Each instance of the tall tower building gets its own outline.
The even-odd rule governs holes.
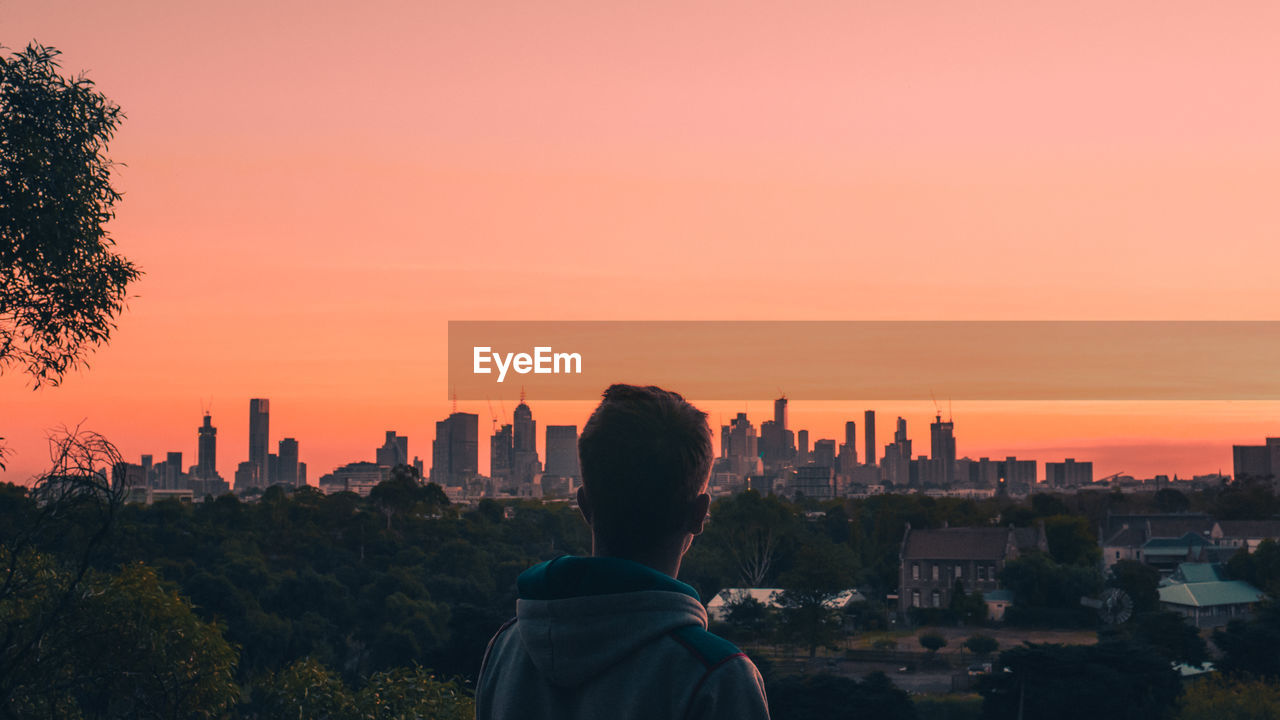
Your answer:
[[[545,446],[547,455],[544,471],[545,475],[560,477],[569,477],[577,479],[581,477],[578,454],[578,431],[575,425],[560,426],[548,425],[545,430],[546,434]]]
[[[201,479],[212,479],[217,477],[216,462],[216,438],[217,428],[211,425],[211,415],[206,412],[203,418],[203,425],[198,428],[197,465],[197,473]]]
[[[529,407],[523,400],[514,410],[513,422],[512,480],[520,487],[533,482],[536,474],[542,470],[536,448],[536,425]]]
[[[866,464],[870,466],[875,466],[877,461],[876,435],[875,424],[875,413],[872,409],[864,412],[864,426],[865,440]]]
[[[938,481],[949,486],[955,482],[956,448],[954,434],[954,425],[952,421],[943,422],[939,413],[936,418],[935,422],[931,424],[931,459],[935,467],[934,475]]]
[[[304,483],[299,481],[299,445],[297,440],[292,438],[284,438],[278,443],[277,464],[277,475],[275,482],[295,487]]]
[[[380,466],[394,467],[398,465],[405,465],[409,464],[408,441],[407,436],[399,436],[395,431],[385,431],[385,444],[375,450],[376,464]]]
[[[787,429],[788,414],[787,409],[788,402],[787,398],[785,396],[775,399],[774,406],[774,422],[782,431]]]
[[[249,413],[249,462],[254,468],[253,487],[265,487],[270,483],[269,464],[269,399],[251,399]]]
[[[182,452],[168,452],[166,458],[165,464],[164,483],[163,488],[172,490],[180,489],[180,481],[182,474]]]
[[[505,424],[491,436],[490,463],[490,477],[497,488],[504,488],[512,473],[513,439],[513,428],[512,424]]]
[[[454,412],[447,419],[436,422],[436,436],[433,441],[432,452],[433,462],[430,474],[431,481],[443,486],[459,486],[478,474],[478,415],[469,413],[460,413]]]

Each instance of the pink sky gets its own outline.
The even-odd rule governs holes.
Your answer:
[[[5,480],[22,481],[44,465],[44,432],[79,421],[114,438],[129,457],[181,449],[193,463],[201,403],[212,398],[224,477],[247,455],[247,400],[272,398],[272,437],[297,436],[313,479],[343,462],[370,457],[386,428],[410,435],[412,453],[427,456],[434,422],[448,412],[443,346],[447,319],[1277,319],[1280,209],[1274,199],[1280,174],[1279,5],[1260,2],[1213,6],[1191,2],[911,4],[885,2],[784,4],[574,3],[51,2],[0,5],[0,44],[14,49],[34,38],[64,50],[64,68],[86,71],[129,116],[112,148],[125,196],[112,230],[121,250],[145,270],[113,341],[60,387],[32,392],[19,374],[0,377],[0,429],[12,451]],[[1058,449],[1103,443],[1136,445],[1134,462],[1099,461],[1106,471],[1204,473],[1229,464],[1229,444],[1280,434],[1280,404],[955,407],[961,455],[1011,446]],[[795,408],[793,419],[821,436],[835,436],[842,411]],[[919,444],[932,408],[882,408],[881,437],[896,414],[908,415]],[[582,422],[584,407],[534,404],[540,422]]]

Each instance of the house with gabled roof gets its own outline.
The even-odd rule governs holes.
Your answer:
[[[1234,619],[1242,619],[1251,615],[1254,606],[1266,596],[1261,591],[1245,581],[1227,579],[1217,563],[1180,563],[1170,577],[1162,581],[1158,590],[1161,607],[1181,614],[1197,628],[1217,627]]]
[[[1263,540],[1280,538],[1280,520],[1271,519],[1269,520],[1225,520],[1216,522],[1210,535],[1215,545],[1220,547],[1241,548],[1246,548],[1248,552],[1253,552]]]
[[[995,527],[944,528],[915,530],[907,523],[900,551],[899,610],[904,614],[911,608],[948,608],[956,582],[960,582],[966,594],[991,592],[1001,588],[999,577],[1006,563],[1029,551],[1049,552],[1042,522],[1033,528]]]

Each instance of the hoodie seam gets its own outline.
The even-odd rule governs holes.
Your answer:
[[[682,717],[688,719],[692,712],[698,695],[701,691],[705,683],[712,673],[728,663],[739,658],[747,658],[746,654],[742,652],[738,652],[723,659],[710,666],[704,673],[694,688]]]

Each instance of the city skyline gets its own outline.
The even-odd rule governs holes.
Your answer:
[[[782,418],[795,449],[807,440],[809,452],[799,464],[815,459],[819,443],[828,443],[829,465],[839,468],[852,437],[856,440],[851,449],[857,465],[866,464],[868,454],[864,443],[875,440],[869,429],[875,427],[877,414],[894,415],[894,436],[875,450],[875,464],[892,463],[894,447],[901,444],[908,456],[903,460],[936,459],[940,449],[946,461],[934,469],[922,469],[919,482],[946,485],[964,483],[963,478],[951,479],[944,469],[949,465],[954,472],[956,461],[990,458],[1002,462],[1006,457],[1033,460],[1039,468],[1036,482],[1052,481],[1053,477],[1072,477],[1071,462],[1088,464],[1090,476],[1096,480],[1121,475],[1145,480],[1160,475],[1188,479],[1196,475],[1231,474],[1233,467],[1260,462],[1249,454],[1241,461],[1240,446],[1257,446],[1260,439],[1277,434],[1274,430],[1234,439],[1214,452],[1227,460],[1215,468],[1183,471],[1177,468],[1159,467],[1152,471],[1116,469],[1116,463],[1124,465],[1124,446],[1082,445],[1037,448],[1026,446],[970,446],[960,443],[958,452],[953,415],[944,422],[935,401],[929,428],[930,441],[926,453],[920,439],[924,432],[917,423],[913,433],[909,419],[890,410],[865,409],[817,412],[805,410],[810,403],[800,403],[800,420],[844,411],[862,421],[862,433],[853,419],[822,425],[823,432],[800,427],[791,419],[796,403],[784,397],[760,405],[759,412],[740,412],[723,423],[709,415],[716,455],[723,455],[730,432],[743,419],[751,429],[751,453],[762,458],[769,453],[764,444],[755,449],[767,427]],[[449,416],[434,423],[437,429],[459,417],[473,426],[460,437],[474,457],[461,472],[493,478],[494,442],[505,434],[510,445],[508,458],[516,457],[512,427],[490,404],[492,430],[482,432],[480,414],[460,411],[456,402]],[[532,463],[536,468],[521,471],[519,483],[526,483],[551,459],[552,450],[547,447],[547,435],[560,436],[557,441],[563,445],[563,433],[571,431],[575,441],[586,416],[572,424],[546,423],[541,438],[537,432],[538,421],[523,399],[511,414],[516,424],[523,426],[521,445],[528,457],[520,463]],[[418,466],[425,481],[430,477],[437,451],[435,435],[423,440],[432,444],[433,454],[423,457],[409,452],[409,437],[398,430],[383,430],[384,444],[373,448],[373,464],[390,466],[400,463]],[[217,478],[225,475],[216,465],[218,428],[212,424],[213,414],[205,409],[200,426],[196,427],[191,474],[199,478],[209,462]],[[279,453],[268,453],[274,482],[285,482],[287,478],[297,478],[301,465],[304,479],[306,462],[299,462],[299,441],[293,437],[279,438]],[[370,459],[362,455],[345,457],[331,465],[313,463],[321,472],[306,483],[316,486],[318,477],[350,464],[370,463]],[[226,463],[254,473],[244,476],[240,484],[229,482],[237,490],[250,485],[258,486],[255,461],[227,459]],[[249,424],[270,404],[270,398],[251,398]],[[147,446],[147,452],[131,454],[122,448],[126,463],[155,455],[155,448]],[[567,461],[563,447],[557,451],[556,469],[576,464],[576,457]],[[183,450],[167,449],[161,452],[171,461],[176,455],[180,464],[186,445]],[[1274,442],[1256,450],[1260,459],[1274,452]],[[541,406],[554,408],[574,403],[550,401]],[[227,472],[225,480],[241,477],[237,472]],[[249,433],[249,453],[254,449],[253,434]],[[886,480],[895,482],[894,470],[889,470]],[[170,461],[159,466],[169,473]],[[507,471],[518,462],[508,459]],[[258,442],[271,442],[269,435]],[[269,414],[260,421],[269,424]],[[1065,464],[1065,470],[1050,467]],[[178,474],[188,472],[179,465]],[[332,452],[320,455],[336,457]]]

